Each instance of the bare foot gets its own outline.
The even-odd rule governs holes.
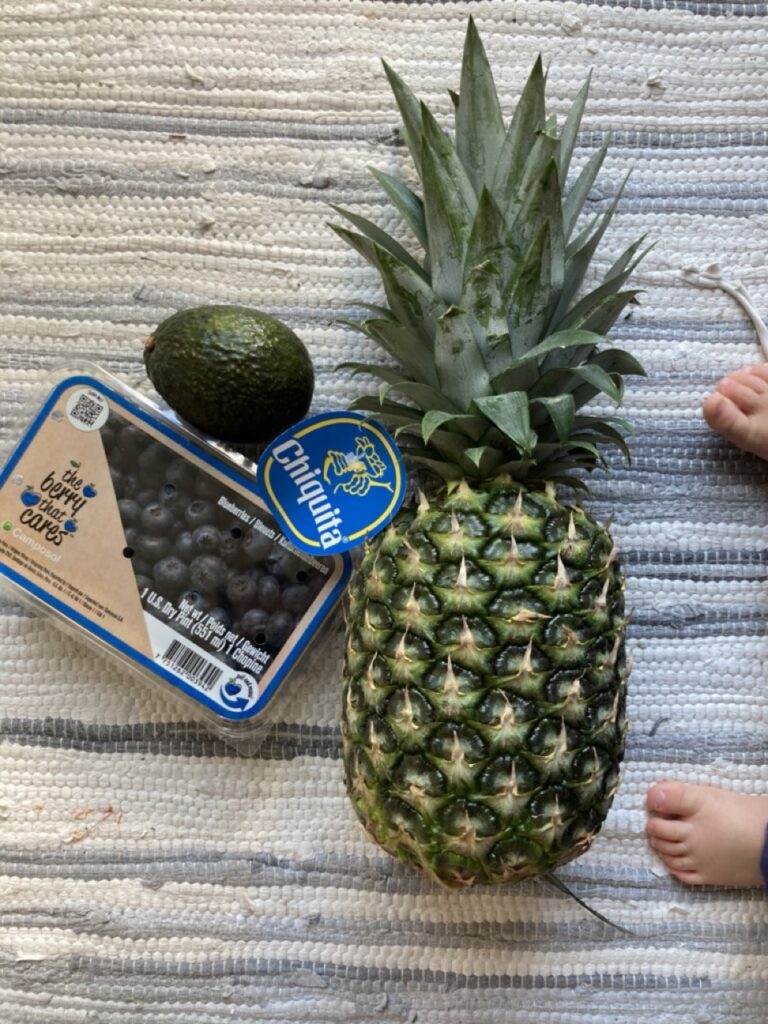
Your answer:
[[[719,381],[714,392],[705,399],[703,405],[704,417],[711,428],[739,447],[768,460],[768,364],[756,364],[743,370],[735,371]]]
[[[760,864],[768,822],[768,797],[734,793],[715,787],[664,781],[649,788],[646,801],[649,814],[646,830],[650,845],[674,877],[689,884],[746,887],[763,886],[767,883],[761,872]]]

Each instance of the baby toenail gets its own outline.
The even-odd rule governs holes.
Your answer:
[[[667,796],[666,792],[662,789],[654,789],[650,801],[652,809],[659,811],[661,810],[666,802]]]

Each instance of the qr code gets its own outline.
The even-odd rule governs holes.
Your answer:
[[[69,417],[88,427],[93,427],[101,417],[104,407],[103,403],[100,399],[92,397],[85,393],[80,393],[75,403],[69,411]]]

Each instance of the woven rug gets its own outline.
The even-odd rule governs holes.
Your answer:
[[[658,243],[635,279],[647,292],[613,336],[645,363],[650,376],[628,383],[624,412],[637,428],[633,464],[594,478],[592,508],[599,517],[611,514],[626,571],[632,619],[631,729],[622,786],[603,831],[589,853],[560,872],[564,882],[628,932],[615,931],[542,882],[451,895],[422,880],[364,841],[343,791],[338,722],[340,685],[336,657],[315,664],[256,758],[239,758],[113,662],[60,631],[5,591],[0,599],[0,1015],[3,1024],[411,1023],[434,1024],[757,1024],[767,1019],[768,905],[759,891],[685,888],[671,879],[645,846],[643,800],[649,782],[668,776],[756,793],[768,791],[766,466],[709,434],[699,403],[721,373],[761,358],[753,326],[727,293],[695,289],[680,270],[715,262],[767,312],[768,4],[660,0],[460,3],[364,0],[7,0],[0,9],[0,288],[1,442],[11,445],[52,367],[86,357],[133,382],[142,382],[141,343],[151,328],[175,309],[210,301],[259,306],[289,323],[309,345],[317,368],[316,412],[346,404],[361,386],[336,364],[372,354],[339,321],[380,298],[375,279],[327,227],[331,202],[392,222],[367,166],[403,168],[396,112],[377,57],[384,55],[422,96],[448,117],[468,12],[475,15],[509,111],[537,52],[550,63],[550,93],[560,114],[591,67],[594,87],[575,156],[580,164],[610,130],[614,143],[591,204],[601,210],[630,165],[634,170],[601,265],[644,231]]]

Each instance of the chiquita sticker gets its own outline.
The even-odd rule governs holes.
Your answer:
[[[375,421],[355,412],[333,412],[319,415],[303,420],[271,442],[258,463],[257,488],[285,533],[298,548],[314,554],[332,554],[351,549],[384,528],[396,513],[404,498],[406,473],[396,445],[385,429]]]

